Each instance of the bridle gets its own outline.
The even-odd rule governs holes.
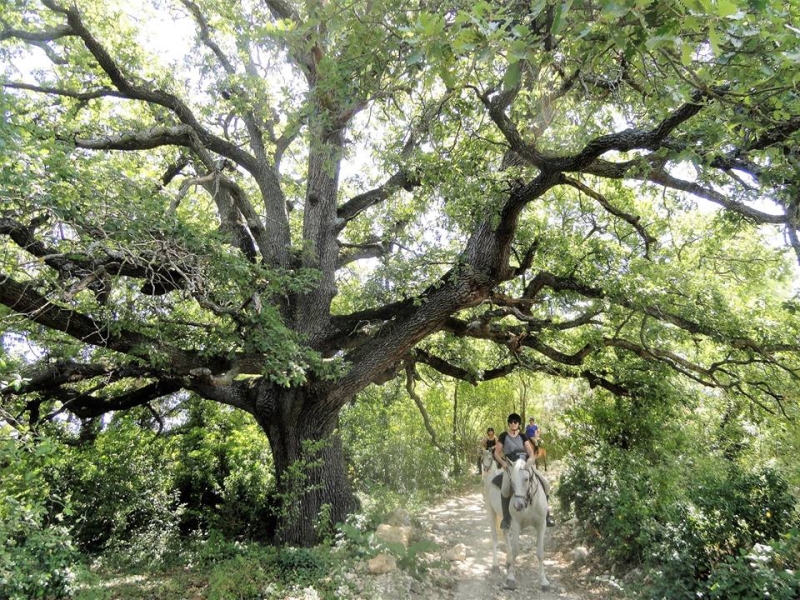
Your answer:
[[[512,488],[514,498],[518,499],[522,499],[526,507],[532,502],[536,494],[541,486],[535,473],[532,466],[527,466],[520,468],[528,473],[528,484],[524,494],[519,494],[514,484],[514,480],[512,476],[513,465],[509,465],[506,470],[509,478],[509,482]]]

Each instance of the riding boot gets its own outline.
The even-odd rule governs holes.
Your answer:
[[[502,507],[503,517],[501,524],[501,529],[506,530],[510,528],[511,521],[510,510],[510,497],[506,498],[501,495],[501,503]]]
[[[551,527],[555,526],[556,523],[554,519],[551,515],[548,508],[548,510],[546,516],[546,525],[547,527]]]

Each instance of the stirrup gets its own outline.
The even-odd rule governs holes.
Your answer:
[[[546,517],[546,526],[549,527],[554,527],[556,524],[555,519],[548,513]]]

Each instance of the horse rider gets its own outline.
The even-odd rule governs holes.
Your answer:
[[[479,474],[482,474],[482,453],[484,449],[494,452],[494,448],[496,444],[497,440],[494,429],[490,426],[486,431],[486,436],[482,439],[478,448],[478,468]]]
[[[501,488],[501,501],[503,516],[500,529],[508,529],[511,523],[510,504],[512,490],[507,470],[509,463],[517,460],[521,457],[526,458],[527,463],[534,460],[534,450],[531,442],[525,434],[520,432],[521,416],[516,413],[510,413],[507,419],[508,430],[500,434],[495,445],[495,457],[498,463],[504,469]],[[540,473],[534,469],[534,472],[541,482],[545,493],[549,499],[549,484]],[[548,528],[556,524],[551,516],[548,509],[546,519]]]
[[[530,416],[529,422],[525,429],[525,434],[531,441],[534,450],[534,454],[538,453],[538,449],[541,444],[540,430],[539,426],[535,422],[535,418]]]

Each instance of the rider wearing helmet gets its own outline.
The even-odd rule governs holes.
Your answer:
[[[534,450],[531,442],[525,434],[520,432],[521,416],[516,413],[510,413],[507,419],[508,430],[498,435],[498,442],[494,447],[496,460],[505,471],[510,463],[521,457],[532,462],[534,458]],[[501,528],[506,529],[510,528],[511,519],[510,512],[511,486],[507,471],[503,475],[501,490],[501,500],[503,515]],[[549,484],[537,473],[545,488],[545,492],[549,495]],[[548,509],[547,518],[547,525],[551,527],[554,523]]]

